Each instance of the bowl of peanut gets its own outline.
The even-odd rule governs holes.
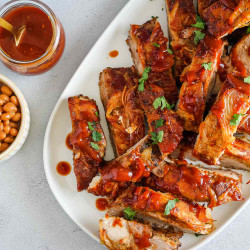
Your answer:
[[[13,82],[4,76],[0,74],[0,163],[8,159],[14,155],[21,148],[25,141],[27,137],[29,131],[30,121],[30,116],[28,106],[26,101],[24,97],[20,91]]]

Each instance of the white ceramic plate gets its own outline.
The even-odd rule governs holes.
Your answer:
[[[108,66],[113,67],[125,67],[133,65],[126,41],[130,24],[142,24],[151,18],[151,16],[158,16],[163,29],[167,34],[167,20],[164,0],[131,0],[127,4],[110,25],[96,43],[84,60],[74,75],[58,101],[50,118],[45,135],[44,146],[44,167],[49,184],[57,200],[66,212],[78,226],[99,242],[98,223],[99,219],[103,217],[105,213],[97,210],[95,206],[96,197],[90,194],[85,191],[78,193],[76,189],[76,182],[73,170],[69,176],[61,176],[57,173],[56,168],[57,163],[61,161],[69,161],[72,165],[72,152],[65,147],[65,139],[67,135],[71,130],[71,125],[67,102],[67,97],[80,94],[88,96],[96,100],[100,110],[101,117],[101,121],[108,143],[105,160],[113,159],[113,154],[103,108],[100,100],[98,84],[99,74],[102,70]],[[183,249],[199,248],[211,239],[217,234],[240,212],[250,199],[250,188],[247,189],[246,183],[250,178],[250,173],[243,172],[243,190],[246,200],[242,202],[234,202],[214,209],[212,213],[215,222],[216,230],[207,236],[196,237],[190,234],[186,234],[181,240]],[[109,58],[109,52],[113,50],[119,50],[119,56],[115,58]]]

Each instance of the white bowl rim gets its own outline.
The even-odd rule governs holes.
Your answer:
[[[6,158],[7,157],[8,157],[11,152],[16,149],[16,148],[21,142],[21,140],[23,136],[28,121],[27,116],[27,112],[26,114],[25,109],[28,109],[28,106],[26,101],[23,95],[19,89],[14,83],[13,81],[1,74],[0,75],[0,84],[2,83],[9,87],[14,93],[18,99],[21,110],[21,125],[17,136],[13,142],[6,150],[1,153],[0,154],[0,162]]]

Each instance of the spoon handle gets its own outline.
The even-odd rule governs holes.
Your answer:
[[[0,16],[0,26],[5,29],[9,31],[13,34],[14,34],[14,28],[10,23],[6,21],[2,18]]]

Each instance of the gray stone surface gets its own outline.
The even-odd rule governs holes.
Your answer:
[[[119,11],[126,4],[127,0],[47,0],[43,1],[50,6],[61,20],[65,29],[67,39],[65,52],[60,62],[49,72],[39,76],[28,77],[19,75],[11,71],[0,64],[0,73],[8,77],[16,83],[26,98],[31,112],[31,126],[29,135],[26,142],[22,148],[12,159],[0,164],[0,249],[13,250],[51,250],[104,249],[101,245],[80,230],[62,209],[55,199],[49,187],[44,173],[42,153],[44,134],[48,120],[57,100],[73,74],[95,42]],[[223,232],[206,245],[203,249],[250,249],[249,224],[250,218],[249,205]],[[7,1],[0,0],[0,6]]]

